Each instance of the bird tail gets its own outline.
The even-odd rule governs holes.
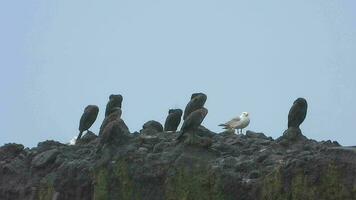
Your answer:
[[[181,142],[181,141],[183,137],[184,133],[182,130],[181,132],[177,138],[176,139],[177,143]]]
[[[76,142],[79,141],[80,137],[81,138],[83,131],[79,131],[81,132],[79,133],[77,138],[76,141]]]
[[[223,126],[223,129],[228,129],[228,125],[224,124],[220,124],[217,126]]]

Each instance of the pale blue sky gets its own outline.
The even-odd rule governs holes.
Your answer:
[[[288,110],[296,97],[305,97],[309,103],[308,115],[301,128],[306,136],[318,140],[336,140],[345,145],[356,145],[356,77],[356,1],[312,0],[295,1],[273,0],[268,1],[196,0],[165,1],[161,0],[113,0],[109,1],[71,0],[53,1],[46,0],[4,1],[0,1],[0,105],[0,145],[10,142],[22,143],[28,146],[35,146],[37,142],[49,139],[67,142],[78,133],[78,122],[85,106],[89,104],[96,104],[101,108],[97,121],[90,130],[97,132],[102,120],[108,96],[114,92],[124,95],[123,116],[131,131],[138,131],[144,122],[153,119],[163,123],[169,108],[184,108],[192,92],[205,92],[208,96],[207,107],[210,111],[203,125],[214,131],[222,131],[217,125],[245,111],[250,112],[251,122],[248,129],[264,133],[275,138],[280,136],[286,127]]]

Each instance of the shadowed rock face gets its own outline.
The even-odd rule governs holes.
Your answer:
[[[161,132],[151,129],[152,133],[131,135],[122,142],[114,140],[109,153],[104,150],[96,151],[101,139],[90,133],[83,137],[83,141],[78,145],[67,145],[52,141],[41,142],[36,148],[29,149],[17,144],[10,144],[0,147],[0,200],[14,199],[27,200],[58,199],[62,200],[83,199],[146,199],[150,200],[179,199],[225,199],[229,200],[238,199],[252,200],[259,199],[356,199],[356,147],[341,147],[335,142],[327,141],[319,142],[308,139],[299,132],[288,133],[291,137],[284,136],[276,140],[266,136],[262,133],[247,131],[246,135],[237,135],[226,133],[216,134],[203,127],[199,127],[195,133],[201,137],[209,138],[213,143],[207,148],[202,148],[193,144],[176,143],[175,139],[179,133]]]
[[[147,122],[143,125],[143,128],[144,130],[147,129],[158,132],[162,132],[163,131],[163,127],[162,124],[154,120],[151,120]]]

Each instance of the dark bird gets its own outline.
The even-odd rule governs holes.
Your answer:
[[[113,108],[117,107],[121,108],[123,99],[122,95],[116,95],[112,94],[109,96],[109,100],[106,106],[105,114],[105,118],[106,117],[111,113]]]
[[[194,93],[191,95],[191,99],[192,99],[197,96],[200,95],[206,95],[203,93]]]
[[[99,136],[101,136],[103,131],[107,125],[111,122],[121,118],[122,112],[121,108],[117,107],[116,107],[114,108],[113,108],[110,114],[106,117],[105,118],[100,127]]]
[[[102,145],[110,143],[114,140],[115,135],[119,135],[121,130],[120,129],[120,120],[122,119],[115,119],[112,121],[108,122],[104,128],[100,136],[100,146],[104,146]]]
[[[164,125],[164,131],[176,131],[181,121],[181,119],[183,112],[181,109],[170,109]]]
[[[99,110],[98,106],[94,105],[88,105],[84,110],[84,112],[81,117],[79,127],[79,131],[80,131],[78,136],[77,138],[77,142],[81,137],[83,132],[89,129],[95,121],[97,117]]]
[[[180,135],[177,138],[177,140],[180,140],[183,135],[188,131],[196,129],[199,127],[208,113],[208,111],[205,107],[201,108],[192,112],[186,119],[183,123],[183,124],[180,131],[181,131]]]
[[[288,117],[288,128],[292,127],[299,128],[300,124],[301,125],[305,118],[307,113],[307,106],[308,108],[307,101],[303,98],[299,98],[295,100],[289,112]]]
[[[128,137],[130,133],[128,128],[124,122],[121,118],[121,112],[120,108],[115,108],[114,110],[104,121],[101,127],[100,134],[99,132],[100,144],[98,144],[102,147],[106,144],[113,144],[119,142]]]
[[[184,111],[183,120],[184,120],[188,117],[190,113],[203,107],[207,99],[207,96],[205,94],[201,93],[194,93],[193,95],[192,93],[192,98],[187,105]]]

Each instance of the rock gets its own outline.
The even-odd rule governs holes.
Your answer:
[[[329,147],[340,147],[341,145],[336,141],[326,140],[328,141],[322,141],[323,144]]]
[[[216,134],[203,126],[199,126],[197,131],[197,135],[201,136],[202,137],[209,137],[211,138],[215,136]]]
[[[159,132],[163,132],[163,128],[162,124],[156,121],[152,120],[147,122],[143,125],[143,129],[140,132],[143,134],[154,134]]]
[[[250,180],[251,179],[254,179],[259,178],[260,174],[261,173],[257,170],[252,170],[249,175]]]
[[[55,148],[62,147],[60,146],[65,146],[65,144],[59,143],[61,142],[50,140],[49,140],[42,142],[38,143],[37,148],[36,148],[38,152],[40,152]]]
[[[85,135],[80,138],[79,141],[76,141],[76,144],[81,145],[88,144],[93,141],[97,139],[99,137],[93,133],[94,132],[88,131]]]
[[[160,140],[159,140],[158,136],[144,135],[140,135],[139,137],[141,142],[144,143],[148,144],[153,145],[157,144]]]
[[[248,130],[246,132],[246,136],[250,138],[256,138],[268,140],[271,138],[269,138],[262,133],[258,133]]]
[[[31,165],[35,167],[35,168],[39,168],[44,167],[49,164],[50,164],[55,161],[56,158],[59,153],[58,149],[50,149],[52,150],[45,151],[35,156],[32,160]]]
[[[140,147],[137,151],[140,153],[147,153],[148,151],[148,149],[144,147]]]
[[[173,145],[173,143],[171,142],[161,142],[157,144],[156,144],[153,149],[153,153],[157,153],[162,152],[166,150],[169,150],[167,149]]]
[[[133,135],[131,136],[136,137],[140,135],[140,133],[136,131],[131,134]]]
[[[302,133],[300,129],[298,128],[290,127],[292,128],[289,128],[284,132],[282,136],[277,139],[277,142],[283,145],[289,145],[294,144],[298,142],[302,142],[307,140],[307,139]]]
[[[263,134],[250,131],[245,135],[227,134],[216,134],[203,127],[199,127],[196,131],[196,143],[192,145],[177,143],[176,139],[179,133],[169,132],[158,132],[152,128],[143,129],[149,133],[125,134],[129,132],[124,125],[119,127],[120,131],[118,142],[113,142],[110,148],[100,148],[96,136],[91,133],[81,138],[80,145],[66,145],[53,141],[46,141],[31,149],[24,149],[22,145],[8,144],[0,148],[0,200],[55,199],[65,200],[78,199],[145,199],[149,200],[182,199],[239,199],[250,200],[273,199],[356,199],[354,188],[356,177],[356,147],[342,147],[331,141],[321,142],[308,139],[298,130],[289,129],[283,136],[276,140],[271,139]]]
[[[12,143],[8,143],[10,144],[5,144],[4,146],[0,147],[0,160],[10,159],[15,157],[22,152],[23,152],[24,148],[24,146],[20,144]]]

